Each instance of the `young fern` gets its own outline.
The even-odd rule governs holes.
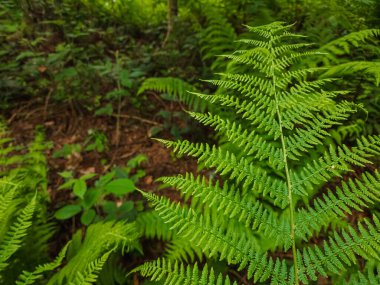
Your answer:
[[[95,282],[102,268],[112,251],[119,248],[124,252],[128,252],[133,249],[139,249],[140,246],[138,240],[139,234],[134,223],[112,222],[106,222],[104,223],[96,223],[88,227],[83,243],[81,240],[81,232],[78,232],[73,239],[72,246],[75,245],[78,250],[73,249],[74,253],[69,258],[69,262],[58,272],[51,278],[47,284],[55,285],[60,284],[91,284],[91,282]]]
[[[190,113],[192,117],[204,124],[212,127],[235,147],[229,149],[205,143],[194,143],[187,141],[161,141],[180,155],[189,155],[197,158],[204,167],[215,169],[225,181],[213,181],[203,176],[195,177],[191,174],[161,178],[163,182],[179,190],[184,196],[192,198],[190,207],[150,193],[144,193],[164,221],[168,223],[178,236],[201,249],[208,258],[216,257],[245,272],[247,278],[257,284],[310,284],[321,276],[334,278],[340,284],[353,280],[375,280],[373,274],[380,261],[380,221],[375,213],[352,223],[346,218],[355,211],[366,212],[380,199],[380,172],[365,169],[380,152],[380,136],[359,137],[355,146],[326,146],[326,140],[330,131],[344,122],[360,107],[342,99],[347,92],[337,91],[325,91],[322,87],[335,81],[331,79],[310,80],[310,76],[318,72],[320,68],[299,68],[296,64],[300,59],[320,55],[318,51],[301,51],[309,45],[297,41],[303,37],[289,31],[291,27],[278,22],[267,25],[248,28],[253,38],[242,41],[249,47],[226,56],[235,64],[247,67],[252,72],[241,74],[222,74],[222,79],[209,81],[225,91],[213,95],[193,94],[207,101],[235,112],[214,114]],[[179,263],[164,259],[145,264],[136,269],[144,275],[167,284],[225,284],[207,267],[200,271],[196,265],[186,267]],[[375,264],[358,275],[359,264]],[[360,167],[364,172],[354,177],[351,173]]]
[[[101,257],[95,260],[88,265],[87,268],[83,273],[79,271],[77,271],[76,277],[73,282],[70,282],[69,285],[83,285],[92,284],[96,282],[98,278],[99,274],[109,257],[112,252],[112,250],[111,250],[102,255]]]
[[[43,277],[43,273],[54,270],[55,269],[61,265],[63,260],[65,257],[68,247],[70,243],[68,243],[60,252],[54,261],[41,265],[37,266],[37,267],[33,272],[23,271],[23,273],[19,276],[19,280],[17,282],[16,280],[16,285],[30,285],[36,283],[34,282],[42,277]]]

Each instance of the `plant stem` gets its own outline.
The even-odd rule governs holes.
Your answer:
[[[297,260],[297,251],[295,241],[295,227],[296,229],[295,220],[294,209],[292,193],[292,185],[289,170],[287,159],[287,152],[283,130],[281,114],[279,106],[278,98],[276,90],[276,77],[274,71],[274,64],[272,60],[272,70],[273,90],[276,106],[276,112],[278,119],[280,135],[283,153],[283,160],[285,169],[286,177],[288,192],[288,196],[290,217],[291,229],[290,235],[292,243],[292,253],[293,257],[294,269],[295,285],[299,285],[298,261]],[[272,49],[272,54],[274,54]]]
[[[120,123],[121,105],[121,96],[122,95],[118,94],[117,103],[117,111],[116,124],[115,137],[115,141],[114,141],[116,146],[119,146],[120,138]],[[116,59],[116,61],[117,71],[120,72],[120,64],[118,54],[119,56],[118,50],[115,55]],[[117,90],[120,91],[121,89],[121,85],[119,75],[119,73],[116,81],[117,81]]]

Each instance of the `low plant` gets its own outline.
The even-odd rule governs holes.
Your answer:
[[[97,174],[93,173],[85,174],[78,178],[74,178],[72,172],[65,171],[59,174],[66,180],[58,189],[70,189],[75,198],[74,203],[66,205],[59,209],[55,214],[55,218],[62,220],[70,219],[81,213],[80,220],[83,225],[87,225],[102,220],[124,220],[133,221],[137,214],[136,207],[139,208],[138,203],[126,199],[127,195],[137,190],[135,185],[139,179],[145,176],[145,172],[139,168],[140,164],[147,159],[145,155],[139,155],[129,160],[126,167],[117,167],[105,174],[101,176],[94,182],[92,188],[87,181],[94,178]]]
[[[109,263],[120,259],[120,255],[132,251],[142,252],[138,239],[139,231],[135,223],[130,223],[112,220],[105,222],[94,223],[87,228],[85,236],[81,228],[74,234],[70,242],[66,243],[59,252],[53,261],[50,257],[51,240],[56,231],[56,227],[47,209],[49,198],[47,194],[47,172],[46,161],[43,152],[49,144],[45,143],[42,133],[38,132],[35,139],[26,150],[24,147],[14,145],[9,137],[3,124],[0,124],[0,163],[2,170],[0,181],[0,284],[9,284],[25,285],[38,284],[49,284],[53,285],[68,284],[78,285],[93,284],[101,280],[103,275],[107,273],[107,284],[122,284],[115,280],[116,273],[125,277],[126,273],[120,266],[109,267]],[[135,166],[137,162],[133,162],[131,166]]]
[[[94,69],[98,70],[102,76],[109,76],[115,83],[115,88],[106,94],[105,98],[109,103],[99,109],[94,113],[97,115],[110,115],[116,117],[116,126],[114,139],[114,143],[118,146],[120,138],[120,124],[122,108],[128,98],[133,104],[138,102],[132,97],[132,89],[135,84],[136,79],[144,75],[144,72],[138,69],[129,70],[127,65],[130,60],[116,51],[115,53],[115,62],[108,61],[103,65],[94,66]],[[115,105],[116,109],[114,112],[114,105]]]

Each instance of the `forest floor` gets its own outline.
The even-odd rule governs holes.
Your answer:
[[[123,110],[124,117],[120,120],[120,138],[118,144],[113,143],[116,129],[116,118],[108,116],[94,116],[93,112],[86,111],[81,108],[74,111],[68,104],[52,103],[46,108],[45,103],[34,100],[20,102],[5,115],[9,129],[16,145],[26,145],[34,140],[36,126],[43,126],[46,141],[54,143],[52,147],[45,152],[48,164],[48,190],[51,200],[50,208],[53,212],[73,198],[70,190],[57,190],[64,180],[58,173],[69,170],[73,171],[75,178],[87,173],[104,174],[114,166],[125,166],[130,159],[139,154],[144,154],[148,160],[142,164],[141,168],[145,171],[146,175],[138,182],[137,187],[145,191],[157,191],[160,185],[154,181],[161,176],[168,176],[188,172],[196,173],[197,169],[196,160],[187,157],[177,158],[173,156],[172,151],[159,142],[151,138],[150,131],[153,126],[162,124],[162,118],[156,116],[157,112],[142,113],[132,106],[126,106]],[[87,151],[74,152],[66,158],[56,157],[52,155],[66,144],[82,144],[87,140],[90,129],[95,129],[105,134],[108,140],[105,152]],[[179,198],[178,192],[162,190],[169,196],[175,200]],[[157,137],[168,139],[174,139],[169,132],[160,133]],[[169,107],[172,109],[178,109],[182,107],[174,104]],[[73,228],[68,224],[60,226],[67,229]],[[199,129],[197,136],[202,135],[203,130]],[[66,233],[68,239],[71,234]],[[148,100],[155,100],[153,97]]]

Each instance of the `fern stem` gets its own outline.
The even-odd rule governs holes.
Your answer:
[[[299,280],[297,252],[295,240],[295,227],[296,229],[292,192],[292,186],[287,159],[287,152],[283,130],[282,121],[278,98],[276,90],[276,77],[274,71],[274,65],[272,60],[272,70],[273,92],[275,100],[276,112],[278,119],[280,135],[283,153],[283,158],[286,176],[288,192],[289,208],[290,216],[291,230],[290,235],[292,243],[292,252],[294,265],[294,269],[295,285],[299,285]],[[274,54],[273,50],[271,54]]]

